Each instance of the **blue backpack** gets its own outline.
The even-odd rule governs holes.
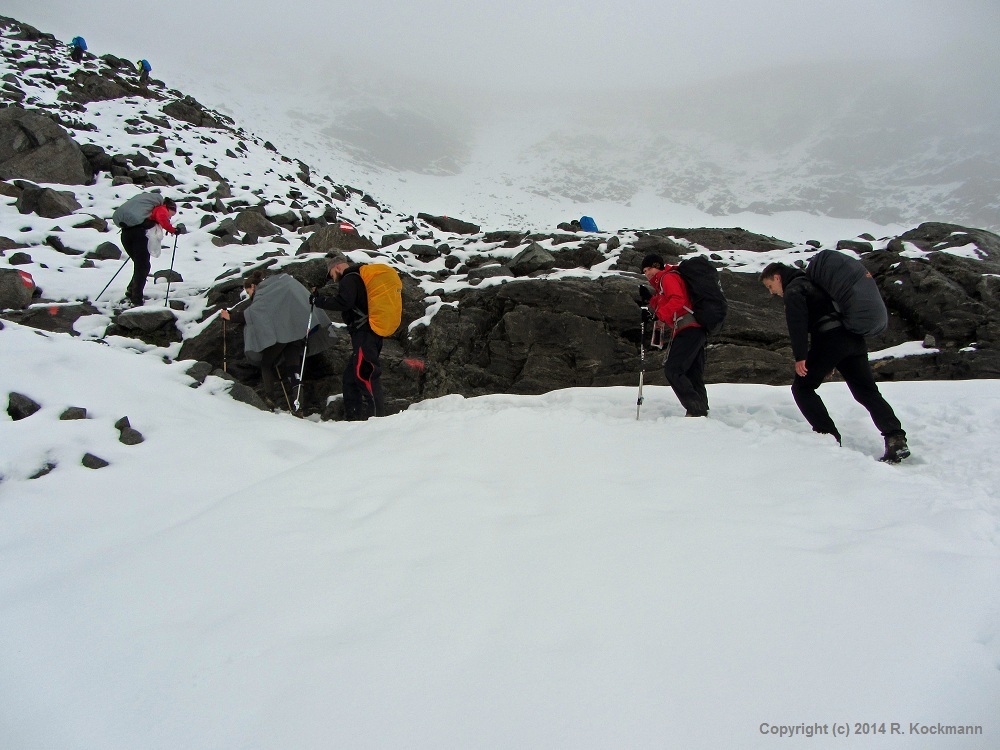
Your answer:
[[[150,64],[147,60],[143,59],[139,61],[139,68],[149,73],[152,69]]]
[[[580,220],[580,226],[583,231],[590,232],[598,232],[599,230],[597,225],[595,221],[592,217],[587,216],[583,216]]]
[[[73,38],[72,43],[71,41],[72,46],[79,48],[85,52],[88,48],[85,39],[82,37],[78,36]]]

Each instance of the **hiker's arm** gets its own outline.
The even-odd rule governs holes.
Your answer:
[[[337,294],[333,296],[314,295],[315,299],[314,304],[322,309],[340,312],[354,310],[357,306],[359,276],[355,274],[343,276],[338,286]]]
[[[808,350],[809,336],[808,332],[809,322],[808,304],[805,294],[797,289],[786,290],[784,299],[787,324],[794,358],[797,363],[802,362],[804,367],[804,363]]]

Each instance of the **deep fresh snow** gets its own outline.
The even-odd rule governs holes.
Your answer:
[[[222,380],[192,391],[183,365],[6,323],[0,389],[30,394],[44,409],[22,421],[0,420],[0,645],[0,746],[14,748],[174,748],[769,747],[778,741],[759,726],[867,722],[979,725],[983,735],[942,740],[938,737],[780,739],[789,747],[994,748],[1000,733],[1000,507],[996,453],[1000,403],[995,381],[882,384],[910,434],[915,457],[901,466],[879,465],[880,438],[841,383],[822,388],[845,436],[845,448],[809,432],[784,387],[711,385],[712,418],[685,420],[669,389],[648,387],[640,420],[635,419],[635,389],[571,389],[542,396],[444,397],[367,424],[315,423],[257,411],[212,393]],[[113,422],[126,415],[147,440],[136,447],[119,444]],[[78,465],[87,450],[112,462],[98,471]],[[58,421],[69,404],[88,408],[87,421]],[[24,477],[48,461],[58,468],[37,480]]]

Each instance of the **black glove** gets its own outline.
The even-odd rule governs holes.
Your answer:
[[[315,306],[319,297],[318,292],[314,289],[309,296],[309,300],[310,306]]]
[[[651,298],[653,297],[653,293],[647,285],[640,285],[639,290],[640,297],[644,305],[648,303]]]
[[[655,319],[651,311],[646,307],[642,307],[641,314],[642,320],[644,324],[649,324]]]
[[[175,233],[179,235],[187,233],[187,227],[183,224],[177,224],[175,228]]]

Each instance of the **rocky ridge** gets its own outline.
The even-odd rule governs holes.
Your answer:
[[[644,253],[659,252],[669,260],[699,252],[717,262],[732,309],[724,331],[710,342],[708,381],[788,383],[792,372],[783,312],[756,280],[756,273],[771,260],[803,263],[823,246],[816,242],[798,245],[740,230],[662,228],[604,233],[489,231],[452,217],[399,213],[361,190],[324,177],[221,114],[155,80],[141,87],[130,63],[110,55],[71,64],[64,44],[13,19],[0,19],[0,219],[0,287],[14,290],[0,300],[4,319],[175,360],[191,360],[192,387],[216,377],[233,381],[231,395],[256,406],[259,372],[243,359],[241,335],[224,330],[216,312],[239,302],[242,275],[258,267],[290,273],[308,286],[324,284],[324,257],[331,251],[346,252],[356,262],[388,262],[404,276],[404,324],[384,348],[384,384],[392,410],[443,394],[538,393],[562,387],[635,384],[639,367],[638,263]],[[1000,376],[1000,237],[979,229],[927,222],[900,236],[845,238],[837,247],[859,254],[878,282],[892,314],[890,330],[870,343],[873,351],[923,341],[923,354],[879,359],[874,366],[881,379],[938,379]],[[186,231],[177,265],[154,273],[152,303],[121,313],[114,304],[124,281],[102,298],[97,294],[119,267],[121,256],[109,218],[115,206],[139,189],[159,189],[177,199]],[[304,392],[305,412],[338,418],[340,375],[351,345],[340,328],[335,348],[309,361]],[[646,353],[647,383],[664,383],[657,356]],[[31,274],[41,296],[26,301],[18,271]]]

